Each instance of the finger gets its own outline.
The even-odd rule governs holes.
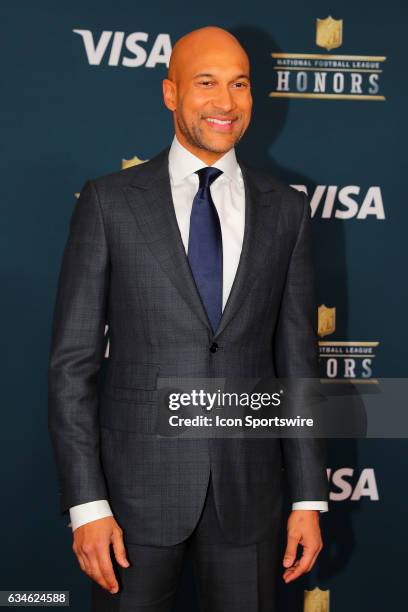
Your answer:
[[[84,556],[79,548],[76,544],[75,541],[72,547],[72,548],[80,566],[81,570],[87,573],[88,565],[86,560]]]
[[[284,579],[286,583],[292,581],[290,580],[295,571],[296,570],[299,563],[299,560],[296,560],[294,564],[289,568],[284,571],[283,575],[283,579]]]
[[[105,581],[108,585],[109,590],[111,593],[115,593],[119,591],[119,586],[114,572],[110,555],[109,549],[104,548],[99,551],[98,559],[100,571]]]
[[[283,562],[283,566],[287,568],[291,567],[296,559],[297,549],[299,542],[299,537],[291,535],[288,535],[286,549],[284,555]]]
[[[112,544],[115,557],[119,565],[126,568],[130,566],[130,564],[127,558],[125,546],[124,545],[122,531],[116,530],[112,536]]]
[[[283,577],[286,583],[287,583],[291,582],[295,580],[304,573],[302,569],[299,569],[300,564],[300,560],[297,560],[293,566],[285,571],[283,575]]]
[[[320,553],[322,549],[322,545],[320,544],[317,548],[317,549],[309,566],[307,570],[308,571],[310,571],[313,567],[314,566],[318,556]]]
[[[295,580],[308,571],[309,566],[310,566],[313,559],[315,553],[315,549],[308,549],[304,548],[303,551],[302,557],[296,562],[295,567],[288,569],[284,574],[284,578],[287,582]]]
[[[77,554],[77,559],[81,569],[83,571],[86,573],[86,565],[84,560],[81,554]]]
[[[106,581],[101,571],[99,566],[99,562],[96,553],[90,553],[86,556],[88,563],[89,567],[87,573],[93,580],[106,590],[110,590],[110,585]]]
[[[305,571],[310,571],[317,557],[317,556],[321,549],[321,545],[319,541],[311,542],[307,544],[303,545],[303,551],[302,556],[300,560],[302,566],[305,567]]]

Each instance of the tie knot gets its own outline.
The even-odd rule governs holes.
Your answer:
[[[210,187],[210,186],[223,172],[217,168],[211,166],[207,166],[202,168],[195,173],[199,175],[199,189],[203,188],[206,189]]]

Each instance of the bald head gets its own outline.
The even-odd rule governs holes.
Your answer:
[[[210,165],[230,149],[243,135],[250,121],[252,102],[249,74],[249,59],[244,49],[233,35],[224,29],[212,25],[192,31],[176,41],[171,54],[167,78],[163,80],[163,97],[165,105],[173,114],[176,135],[181,144],[195,155]]]
[[[210,52],[215,53],[227,54],[232,57],[239,56],[246,66],[249,74],[249,60],[245,51],[235,36],[226,30],[216,26],[207,26],[192,31],[186,34],[176,41],[171,54],[169,65],[167,78],[176,82],[193,58]]]

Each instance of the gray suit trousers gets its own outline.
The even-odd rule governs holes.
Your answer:
[[[123,569],[112,559],[120,587],[119,593],[112,595],[95,583],[92,584],[92,612],[172,612],[185,556],[190,553],[193,562],[201,612],[276,612],[276,594],[283,551],[279,548],[281,521],[280,515],[267,534],[261,540],[249,545],[239,545],[228,542],[220,526],[214,501],[212,481],[210,476],[205,502],[198,524],[190,536],[180,543],[170,546],[150,546],[131,544],[127,545],[129,568]]]

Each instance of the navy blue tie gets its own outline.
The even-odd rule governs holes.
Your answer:
[[[221,175],[222,171],[213,167],[204,167],[196,172],[199,177],[199,188],[194,198],[191,212],[188,249],[188,258],[195,282],[206,310],[214,332],[218,327],[222,314],[222,268],[223,264],[222,247],[222,238],[220,222],[210,191],[210,184]]]

